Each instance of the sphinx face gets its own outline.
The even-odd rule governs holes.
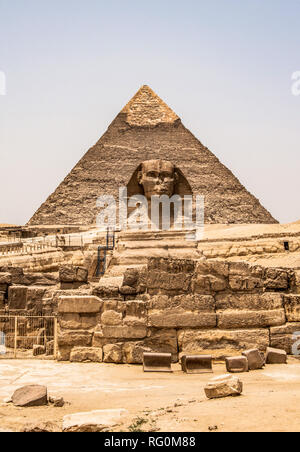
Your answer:
[[[150,160],[142,163],[142,169],[139,175],[139,184],[143,186],[145,196],[150,201],[152,196],[159,196],[166,195],[170,197],[173,195],[176,181],[176,175],[174,166],[171,162],[163,160]]]

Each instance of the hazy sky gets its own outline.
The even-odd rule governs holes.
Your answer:
[[[242,182],[279,221],[288,222],[300,219],[299,193],[300,189],[300,96],[292,96],[292,73],[300,70],[300,1],[296,0],[118,0],[0,0],[0,70],[6,74],[7,94],[0,97],[0,222],[21,224],[26,222],[90,147],[99,139],[118,112],[143,84],[148,84],[174,109],[187,127],[227,165]]]

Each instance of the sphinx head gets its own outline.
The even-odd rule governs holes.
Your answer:
[[[174,165],[170,161],[162,160],[150,160],[148,161],[144,161],[141,165],[141,169],[138,173],[138,182],[143,188],[145,197],[150,201],[152,196],[159,196],[166,195],[170,197],[173,195],[175,186],[178,176]]]

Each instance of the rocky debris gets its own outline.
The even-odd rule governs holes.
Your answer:
[[[54,407],[63,407],[65,405],[65,401],[64,401],[63,397],[49,397],[49,403],[53,404]]]
[[[268,347],[266,353],[266,363],[269,364],[287,364],[287,354],[285,350],[282,350]]]
[[[43,406],[48,404],[47,393],[47,387],[40,385],[27,385],[16,390],[12,397],[12,402],[15,406],[24,407]]]
[[[33,345],[33,356],[39,356],[45,354],[46,350],[45,346],[39,345]]]
[[[128,412],[124,409],[115,409],[111,410],[96,410],[88,412],[77,413],[65,416],[63,419],[63,432],[101,432],[108,429],[115,427]]]
[[[206,395],[209,399],[220,398],[231,396],[236,396],[241,395],[243,389],[243,385],[241,381],[237,377],[230,375],[221,375],[223,376],[216,377],[210,380],[204,389]]]
[[[227,372],[236,373],[248,372],[249,368],[248,367],[248,361],[246,357],[244,356],[237,356],[235,357],[229,357],[225,358]]]
[[[242,353],[243,356],[247,358],[248,362],[248,366],[249,370],[254,370],[261,369],[263,368],[265,364],[265,360],[263,354],[257,349],[250,349],[252,350],[247,350]]]
[[[28,433],[39,433],[43,432],[48,433],[57,432],[61,432],[61,428],[55,423],[51,422],[40,422],[42,423],[34,424],[35,423],[30,424],[26,424],[21,431],[21,432]]]

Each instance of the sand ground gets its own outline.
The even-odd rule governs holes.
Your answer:
[[[300,361],[290,357],[288,365],[270,365],[261,370],[238,375],[244,383],[243,395],[239,397],[211,400],[205,397],[204,386],[211,377],[226,373],[224,364],[214,364],[214,374],[188,375],[181,372],[179,365],[175,365],[173,374],[153,373],[143,373],[141,366],[94,364],[59,363],[52,361],[26,360],[0,360],[0,402],[5,398],[12,395],[14,390],[26,384],[43,384],[47,386],[49,395],[62,396],[68,403],[62,408],[47,407],[29,408],[18,408],[10,404],[0,404],[0,430],[23,431],[28,424],[38,424],[49,421],[57,430],[61,429],[63,417],[68,414],[95,410],[124,408],[129,411],[121,425],[115,427],[113,431],[130,431],[138,429],[145,431],[176,432],[206,432],[211,430],[222,432],[232,431],[236,432],[247,431],[283,432],[300,431]]]

